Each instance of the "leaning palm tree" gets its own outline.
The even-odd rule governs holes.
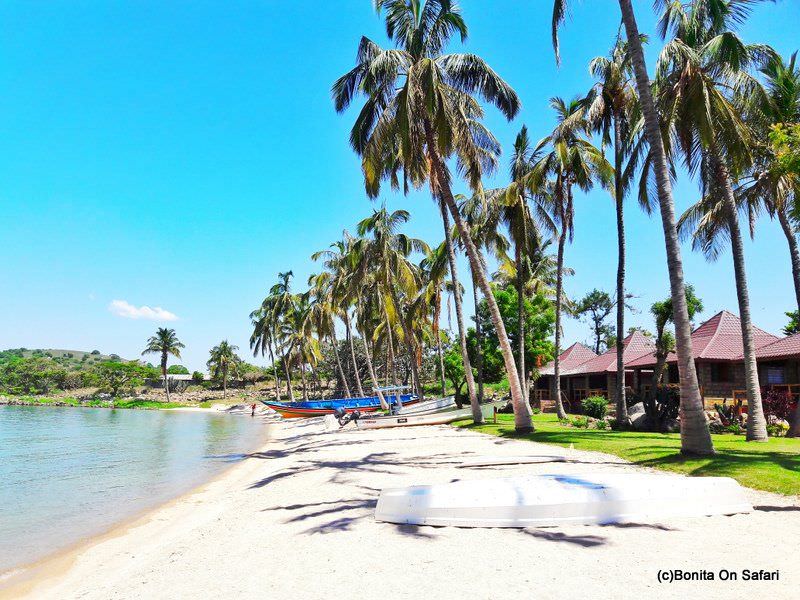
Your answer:
[[[617,422],[624,423],[627,417],[623,340],[625,336],[624,314],[625,310],[625,258],[624,200],[630,184],[632,171],[641,152],[635,152],[638,133],[638,100],[635,89],[628,45],[618,38],[609,57],[597,57],[591,61],[589,71],[597,81],[587,97],[587,119],[592,129],[601,135],[603,147],[612,146],[614,177],[613,194],[616,212],[618,254],[616,302],[616,406]],[[648,202],[643,208],[649,213],[651,208]]]
[[[446,380],[440,323],[443,293],[445,287],[447,283],[446,279],[449,263],[448,250],[444,241],[439,246],[430,249],[427,255],[420,264],[420,269],[424,286],[416,301],[418,308],[428,307],[430,314],[431,337],[436,347],[439,366],[441,397],[446,396]],[[465,347],[461,352],[465,354]]]
[[[238,347],[230,344],[227,340],[223,340],[221,343],[211,349],[209,359],[206,364],[213,379],[222,380],[223,390],[223,398],[225,398],[227,393],[227,383],[229,375],[239,376],[239,368],[242,361],[237,355]]]
[[[367,97],[351,133],[351,145],[361,157],[367,193],[372,197],[378,196],[382,180],[388,180],[394,188],[420,187],[427,183],[436,202],[444,205],[462,237],[470,264],[476,273],[498,336],[516,410],[515,426],[518,431],[532,431],[532,423],[523,406],[524,401],[510,343],[477,250],[461,217],[451,188],[452,176],[447,162],[452,156],[473,190],[481,190],[481,176],[495,168],[499,144],[480,120],[484,112],[473,95],[479,95],[498,108],[509,120],[517,114],[520,104],[517,95],[481,58],[472,54],[442,54],[452,35],[466,39],[467,27],[457,5],[449,0],[374,0],[377,10],[386,12],[386,31],[398,48],[385,50],[364,36],[359,45],[356,66],[333,85],[333,95],[337,111],[344,111],[358,94]],[[483,417],[477,402],[472,402],[473,419],[480,423]]]
[[[648,145],[652,171],[655,178],[665,241],[668,271],[674,315],[676,346],[681,393],[680,413],[681,419],[681,451],[686,454],[706,455],[715,453],[705,415],[703,402],[700,393],[694,361],[691,337],[691,325],[687,310],[681,253],[676,227],[675,208],[670,177],[670,171],[662,135],[660,115],[656,108],[645,60],[642,41],[631,0],[618,0],[629,46],[630,59],[633,67],[639,100],[645,124],[645,133]],[[557,62],[559,58],[558,29],[565,22],[569,0],[554,0],[552,22],[552,36]]]
[[[173,355],[180,360],[180,350],[186,346],[178,340],[174,329],[162,328],[158,328],[157,333],[148,339],[146,348],[141,354],[160,354],[160,364],[167,400],[169,403],[170,397],[169,384],[167,370],[168,356]]]
[[[742,238],[733,183],[752,163],[752,133],[731,98],[730,89],[756,88],[747,69],[772,51],[766,46],[744,44],[733,29],[746,8],[741,0],[697,0],[689,7],[674,2],[666,5],[660,24],[661,34],[674,36],[664,47],[657,65],[657,84],[664,113],[677,134],[678,143],[690,172],[699,172],[703,190],[702,206],[715,207],[719,199],[723,225],[714,232],[730,239],[741,323],[748,410],[747,440],[767,441],[766,421],[763,412],[756,358]],[[694,242],[711,258],[715,257],[713,240],[696,235]],[[685,215],[681,222],[686,232],[695,225],[701,225],[697,232],[709,231],[702,223]]]
[[[555,96],[550,102],[557,115],[557,123],[552,133],[538,143],[536,153],[542,156],[530,169],[521,182],[534,195],[544,195],[549,198],[554,221],[558,228],[557,274],[555,309],[556,314],[554,360],[554,394],[558,418],[567,417],[561,396],[560,379],[560,352],[565,243],[573,240],[574,224],[574,186],[588,192],[597,181],[604,187],[609,187],[613,176],[613,169],[600,150],[588,139],[589,125],[585,118],[585,103],[577,98],[567,102]]]

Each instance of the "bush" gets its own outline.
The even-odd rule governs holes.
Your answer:
[[[204,380],[204,375],[203,373],[198,371],[194,371],[192,374],[192,378],[193,382],[198,383],[202,383]]]
[[[603,430],[607,429],[609,425],[607,421],[603,420],[599,420],[596,422],[596,426],[598,430]]]
[[[585,416],[580,416],[572,418],[569,422],[572,426],[578,428],[588,428],[589,422],[588,418]]]
[[[768,436],[773,437],[781,437],[785,436],[789,428],[788,424],[784,422],[777,422],[772,424],[768,424],[766,428]]]
[[[597,419],[602,419],[607,415],[608,401],[605,397],[599,396],[591,396],[582,400],[581,404],[584,415]]]

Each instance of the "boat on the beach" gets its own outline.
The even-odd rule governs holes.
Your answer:
[[[376,520],[402,524],[469,527],[533,527],[572,524],[651,523],[676,518],[747,513],[753,510],[740,485],[730,477],[686,477],[646,473],[632,474],[610,473],[578,473],[543,475],[483,480],[454,481],[450,483],[382,489],[375,511]]]
[[[440,410],[436,412],[419,414],[370,416],[359,418],[356,423],[358,429],[378,429],[395,427],[414,426],[447,424],[460,419],[469,418],[471,415],[471,409],[464,409],[460,410]]]
[[[285,418],[301,418],[332,414],[338,409],[342,409],[348,413],[356,411],[363,412],[373,412],[381,409],[379,398],[375,395],[374,397],[288,402],[281,402],[265,400],[260,400],[264,405],[280,414]],[[402,406],[412,405],[418,402],[418,398],[412,394],[400,395]],[[397,404],[397,397],[386,396],[385,400],[391,406]]]
[[[398,415],[419,414],[434,412],[449,409],[455,406],[455,400],[453,396],[443,398],[428,400],[416,403],[410,406],[405,406],[402,408],[396,410],[394,414]]]

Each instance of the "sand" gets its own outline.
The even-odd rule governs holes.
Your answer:
[[[207,485],[69,553],[41,563],[26,581],[0,593],[11,597],[104,599],[201,598],[420,598],[722,598],[797,598],[800,570],[797,554],[800,537],[800,499],[746,490],[757,511],[744,515],[673,520],[660,525],[576,526],[520,530],[413,527],[376,522],[372,516],[380,488],[534,473],[634,472],[643,470],[612,456],[520,441],[505,440],[444,426],[323,434],[319,419],[280,423],[270,420],[272,442]],[[694,581],[668,584],[657,582],[659,568],[709,571],[780,570],[779,581],[741,581]],[[566,461],[466,469],[458,467],[465,459],[483,456],[515,456],[559,455]]]

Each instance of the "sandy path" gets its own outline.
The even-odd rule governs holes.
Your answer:
[[[48,563],[29,596],[37,598],[289,598],[638,598],[797,598],[800,570],[797,554],[800,537],[800,501],[760,492],[747,492],[758,510],[750,515],[675,520],[664,525],[582,526],[524,530],[402,527],[374,521],[372,515],[379,490],[383,487],[530,473],[577,473],[601,470],[632,471],[640,469],[606,455],[496,438],[444,426],[323,435],[317,422],[309,421],[272,425],[274,441],[208,486],[154,512],[135,525],[84,548],[65,561]],[[693,582],[658,584],[655,572],[665,568],[728,570],[755,569],[780,570],[779,582]],[[470,455],[565,455],[569,461],[465,470],[455,466]]]

